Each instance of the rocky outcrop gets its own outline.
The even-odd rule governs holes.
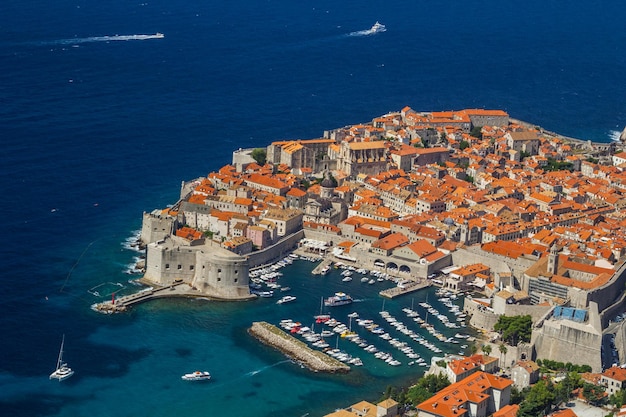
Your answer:
[[[626,126],[623,131],[622,131],[620,135],[619,140],[624,143],[626,142]]]
[[[278,350],[290,358],[300,363],[307,368],[315,372],[338,373],[349,373],[350,367],[335,359],[319,351],[314,350],[310,348],[305,344],[289,335],[278,328],[266,322],[254,322],[248,332],[254,337],[263,343],[272,347]]]

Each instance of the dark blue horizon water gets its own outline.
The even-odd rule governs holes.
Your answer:
[[[181,181],[204,175],[229,162],[234,148],[266,145],[275,139],[320,137],[324,130],[361,122],[408,105],[419,111],[477,108],[503,109],[514,117],[572,137],[607,142],[625,127],[626,32],[621,30],[624,7],[619,1],[563,2],[531,0],[518,5],[493,0],[464,2],[384,1],[308,2],[264,1],[203,2],[155,1],[4,1],[0,16],[0,136],[2,143],[0,182],[5,201],[1,226],[7,238],[2,250],[3,281],[0,350],[0,407],[7,416],[62,416],[85,415],[153,416],[221,414],[236,415],[320,415],[363,398],[375,401],[388,384],[410,382],[422,372],[416,369],[377,369],[373,364],[346,377],[312,376],[246,337],[245,329],[256,317],[284,318],[273,303],[224,304],[195,301],[162,301],[144,305],[123,316],[99,316],[88,309],[95,297],[87,291],[100,284],[127,283],[126,269],[136,255],[123,244],[140,227],[141,213],[176,202]],[[69,360],[77,375],[62,384],[48,382],[64,332]],[[314,284],[316,293],[332,293],[338,281],[310,281],[306,262],[288,269],[291,286]],[[215,381],[203,386],[180,384],[179,376],[198,367],[215,373]],[[286,312],[304,321],[318,301],[302,296]],[[98,41],[103,36],[147,35],[164,32],[165,39]],[[375,315],[381,301],[372,288],[358,307]],[[349,35],[369,28],[378,19],[388,30],[370,37]],[[403,298],[389,307],[398,309],[410,302]]]

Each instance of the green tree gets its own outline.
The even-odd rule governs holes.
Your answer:
[[[620,408],[625,404],[626,404],[626,390],[619,390],[613,394],[609,399],[609,403],[619,409]]]
[[[464,140],[460,142],[459,147],[460,150],[463,150],[469,147],[470,145],[471,144],[467,141]]]
[[[548,413],[552,407],[555,397],[552,384],[543,380],[541,380],[530,388],[524,400],[520,403],[520,407],[517,414],[517,417],[535,417],[544,415]]]
[[[405,396],[407,402],[408,402],[415,406],[426,400],[436,393],[450,384],[448,378],[444,375],[438,375],[430,374],[420,379],[414,386],[410,387]]]
[[[593,405],[597,406],[603,403],[606,399],[605,393],[604,391],[604,387],[598,386],[589,383],[583,382],[583,390],[582,394],[586,401]]]
[[[483,345],[481,349],[485,355],[489,355],[492,351],[492,349],[491,345],[486,344],[484,345]]]
[[[508,350],[505,344],[504,343],[500,343],[499,347],[498,345],[498,349],[500,352],[500,359],[501,367],[504,362],[503,360],[503,356],[505,356]]]
[[[511,395],[510,404],[520,404],[525,398],[530,388],[529,387],[523,388],[525,389],[519,390],[516,386],[512,386],[511,391]]]
[[[498,332],[502,337],[502,339],[507,341],[510,346],[517,346],[519,342],[529,342],[531,337],[532,327],[532,319],[530,315],[516,316],[503,316],[499,316],[497,323],[494,326],[494,331]]]
[[[575,372],[568,372],[563,380],[556,384],[554,388],[555,398],[554,404],[557,406],[564,402],[567,402],[571,396],[572,390],[582,387],[582,381],[579,374]]]
[[[265,165],[266,161],[267,154],[265,148],[255,148],[251,153],[251,157],[260,165]]]
[[[482,131],[482,127],[480,126],[474,126],[471,130],[469,135],[479,139],[482,139],[483,136]]]

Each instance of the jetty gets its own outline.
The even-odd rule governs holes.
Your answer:
[[[421,279],[417,281],[411,281],[406,283],[401,286],[398,286],[384,290],[380,291],[379,294],[380,295],[387,298],[392,299],[396,297],[414,292],[424,288],[428,288],[432,285],[432,281],[425,279]]]
[[[131,307],[137,304],[156,299],[163,298],[206,298],[220,300],[219,298],[211,297],[195,289],[188,284],[183,282],[178,282],[167,286],[157,287],[151,286],[132,294],[121,296],[117,299],[114,295],[111,300],[106,301],[94,304],[91,307],[94,311],[105,314],[125,312]],[[256,295],[251,294],[247,299],[256,299]]]
[[[254,322],[248,332],[255,338],[263,343],[276,349],[313,372],[336,373],[346,373],[350,371],[350,367],[322,352],[312,349],[304,343],[294,338],[277,327],[266,322]]]
[[[330,267],[332,263],[332,260],[330,259],[324,259],[321,263],[314,268],[312,272],[313,275],[320,275],[324,272],[322,272],[326,267]]]

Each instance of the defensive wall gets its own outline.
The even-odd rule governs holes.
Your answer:
[[[620,265],[606,284],[588,293],[588,303],[596,303],[600,312],[604,313],[608,308],[617,303],[620,304],[620,297],[622,297],[626,283],[626,262]],[[609,318],[614,317],[607,314],[602,314],[602,323],[605,328],[608,324]]]
[[[275,244],[265,249],[253,252],[245,256],[249,264],[249,268],[253,268],[272,263],[283,258],[293,251],[298,246],[298,242],[305,236],[303,231],[301,230],[283,238]]]
[[[140,239],[143,245],[147,245],[150,243],[162,240],[173,233],[177,226],[176,219],[169,216],[161,215],[159,210],[155,210],[150,213],[143,212],[142,226]]]
[[[551,317],[551,312],[547,313],[545,317],[539,320],[533,328],[531,343],[534,347],[536,359],[548,359],[565,363],[569,362],[580,365],[589,364],[594,372],[602,372],[602,328],[596,303],[590,303],[588,311],[588,318],[584,323],[566,319],[556,319]]]
[[[484,252],[479,246],[470,246],[461,248],[452,253],[452,259],[453,265],[462,266],[471,264],[480,263],[490,267],[495,272],[510,272],[515,277],[521,277],[524,271],[535,263],[536,259],[522,257],[516,258],[511,258],[496,254]]]
[[[499,315],[489,308],[469,297],[465,297],[463,309],[470,317],[469,323],[472,327],[489,331],[493,331],[494,326],[498,320]],[[538,305],[528,305],[506,304],[504,315],[509,316],[530,315],[534,324],[543,317],[551,308],[550,306]]]

